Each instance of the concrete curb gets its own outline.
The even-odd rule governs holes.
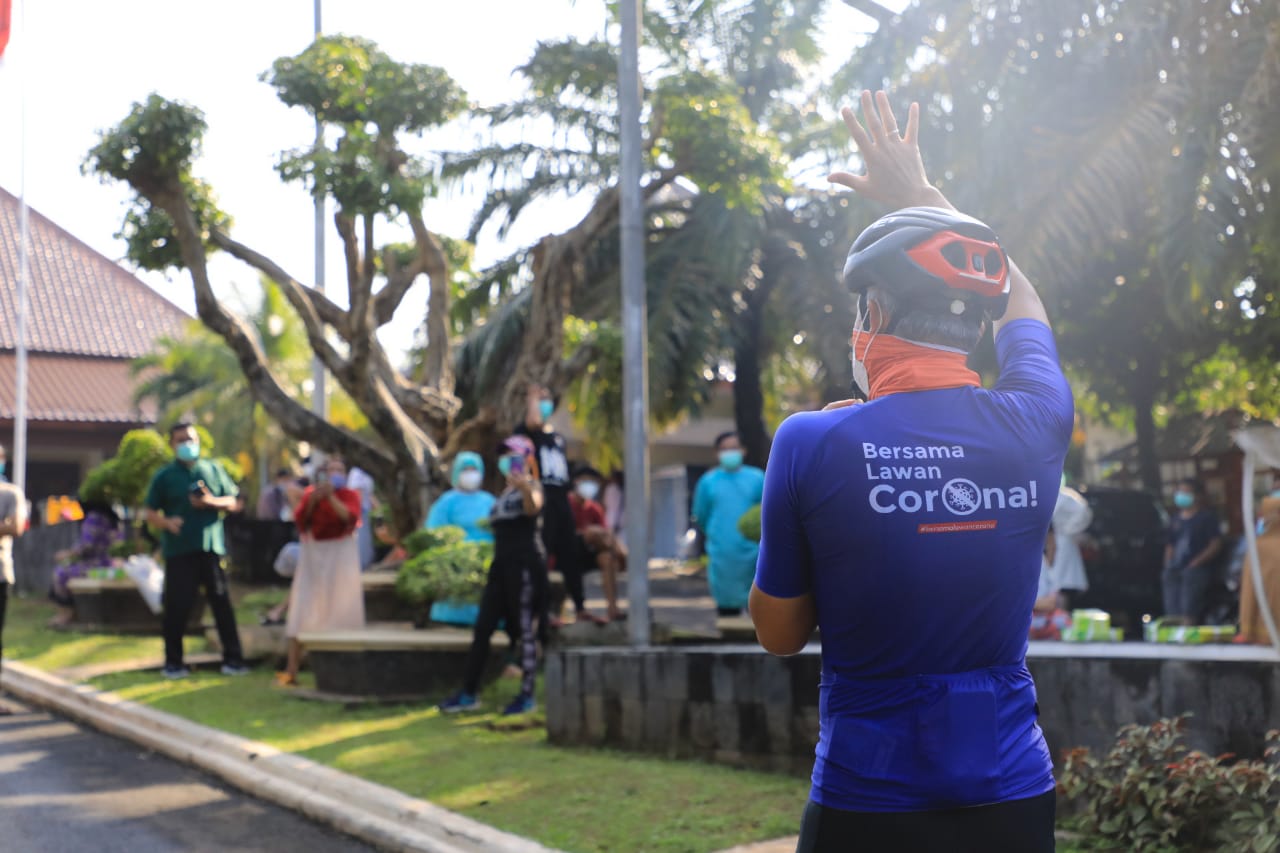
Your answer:
[[[297,812],[384,850],[430,853],[555,853],[538,843],[493,828],[434,805],[263,744],[215,730],[83,685],[75,685],[20,663],[5,660],[0,684],[15,696],[204,771],[249,794]]]

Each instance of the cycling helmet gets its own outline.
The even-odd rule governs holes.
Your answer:
[[[875,286],[911,307],[934,313],[964,313],[970,305],[977,308],[991,320],[1003,316],[1010,293],[1009,262],[994,232],[981,221],[946,208],[916,207],[898,210],[877,220],[860,234],[850,249],[843,272],[844,283],[858,295]]]

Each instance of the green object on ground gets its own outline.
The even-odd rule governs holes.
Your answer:
[[[761,504],[756,504],[745,512],[739,519],[737,523],[739,533],[745,538],[751,541],[759,542],[761,538]]]

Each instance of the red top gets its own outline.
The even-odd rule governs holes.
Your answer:
[[[606,517],[602,506],[594,500],[587,500],[575,493],[571,493],[569,497],[571,509],[573,514],[576,530],[580,532],[591,526],[606,526]]]
[[[319,502],[311,512],[309,524],[304,523],[303,510],[308,505],[315,490],[315,486],[310,486],[304,492],[295,512],[295,521],[300,532],[310,533],[316,540],[327,540],[338,539],[351,534],[360,525],[361,513],[361,494],[357,491],[346,487],[333,490],[334,494],[347,510],[350,515],[349,521],[343,522],[327,500]]]

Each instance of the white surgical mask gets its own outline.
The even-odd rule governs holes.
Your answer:
[[[597,496],[599,492],[599,485],[592,481],[581,481],[576,486],[576,490],[579,496],[586,500],[594,500]]]
[[[473,491],[477,490],[481,487],[483,479],[483,475],[478,471],[474,469],[469,469],[461,472],[458,476],[458,487],[465,491]]]

